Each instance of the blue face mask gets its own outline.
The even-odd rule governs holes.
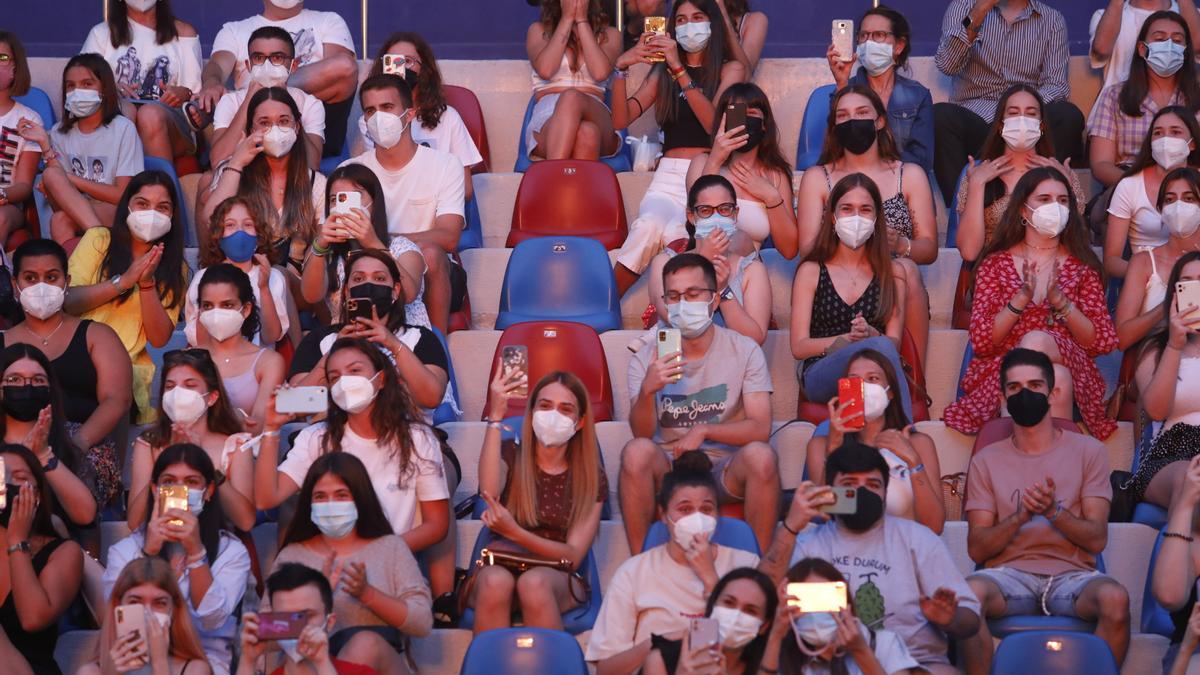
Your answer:
[[[205,504],[204,495],[205,490],[201,489],[188,489],[188,508],[191,513],[198,517],[202,512]]]
[[[732,237],[737,229],[735,220],[731,217],[723,216],[718,213],[714,213],[707,218],[700,218],[695,221],[695,236],[698,238],[706,238],[718,229],[724,231],[728,237]]]
[[[358,515],[355,501],[331,501],[329,502],[312,502],[311,507],[311,520],[325,536],[336,539],[344,538],[354,530]]]
[[[280,648],[293,663],[299,663],[303,658],[298,649],[298,638],[281,639],[276,642]]]
[[[253,256],[256,250],[259,238],[254,234],[242,230],[223,237],[219,241],[220,248],[229,260],[236,263],[249,261]]]
[[[1170,40],[1163,40],[1154,42],[1146,42],[1147,52],[1145,59],[1149,67],[1160,77],[1169,77],[1175,74],[1183,65],[1185,58],[1185,47]]]

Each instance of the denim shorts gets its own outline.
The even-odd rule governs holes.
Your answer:
[[[1005,602],[1004,616],[1023,615],[1037,615],[1078,617],[1075,607],[1075,602],[1088,584],[1101,579],[1113,579],[1097,571],[1077,570],[1054,575],[1033,574],[1008,567],[999,567],[976,571],[967,578],[986,578],[998,587]]]

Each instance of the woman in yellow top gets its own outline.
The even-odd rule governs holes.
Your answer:
[[[116,332],[133,362],[132,385],[138,424],[150,423],[155,417],[149,394],[155,368],[146,349],[147,341],[159,348],[167,343],[173,331],[183,303],[187,277],[183,259],[184,235],[181,205],[172,180],[161,171],[144,171],[132,179],[120,199],[111,228],[92,228],[85,233],[69,259],[68,270],[71,286],[65,305],[68,312],[107,325]]]

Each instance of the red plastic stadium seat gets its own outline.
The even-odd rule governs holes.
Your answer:
[[[1008,417],[997,417],[985,423],[976,436],[972,451],[972,456],[981,449],[1012,435],[1013,429],[1013,420]],[[1056,428],[1077,433],[1083,432],[1074,421],[1055,417],[1053,421]]]
[[[450,313],[447,329],[447,333],[470,329],[472,315],[469,294],[469,287],[464,287],[464,295],[462,304],[459,311]],[[462,262],[457,252],[450,257],[460,266],[462,266]]]
[[[9,233],[8,238],[4,245],[4,251],[13,251],[25,241],[40,238],[40,218],[34,200],[30,199],[24,204],[24,227],[16,229]]]
[[[930,420],[928,405],[925,399],[926,385],[923,367],[916,352],[915,343],[910,333],[906,329],[903,334],[900,352],[901,359],[907,369],[911,370],[913,377],[908,381],[914,422],[926,421]],[[829,419],[827,402],[809,401],[805,396],[802,386],[799,392],[797,417],[801,420],[817,425]]]
[[[595,422],[612,420],[614,413],[612,388],[603,347],[596,331],[586,324],[563,321],[535,321],[515,324],[504,330],[496,348],[489,376],[495,373],[505,346],[522,345],[527,346],[529,362],[529,382],[530,390],[545,374],[558,370],[571,372],[582,380],[588,391]],[[525,399],[511,399],[505,417],[523,416],[527,403]],[[485,411],[490,410],[490,405],[485,405]]]
[[[472,173],[483,173],[490,170],[490,152],[487,133],[481,106],[475,94],[470,90],[464,87],[449,85],[443,85],[443,92],[447,103],[455,109],[463,120],[469,134],[483,159],[482,163],[474,168]]]
[[[175,157],[173,162],[177,176],[181,177],[186,175],[203,173],[199,160],[195,154],[188,154]]]
[[[575,236],[594,239],[610,250],[620,247],[626,238],[628,227],[619,184],[614,171],[602,162],[583,160],[544,160],[533,164],[524,174],[517,195],[507,247],[513,247],[527,239],[543,236]]]
[[[1136,372],[1138,350],[1130,349],[1124,352],[1118,379],[1118,386],[1124,386],[1124,396],[1117,417],[1118,421],[1136,422],[1139,409],[1138,401],[1139,397],[1134,377]]]
[[[970,314],[970,307],[967,302],[967,294],[972,278],[973,263],[964,261],[960,267],[954,297],[951,324],[952,329],[965,330],[969,328]]]

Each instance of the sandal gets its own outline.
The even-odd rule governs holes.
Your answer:
[[[432,604],[432,611],[434,628],[457,628],[459,617],[459,603],[457,594],[453,592],[449,592],[441,595],[435,599]]]
[[[199,133],[209,126],[212,122],[212,115],[206,111],[195,101],[189,101],[183,104],[182,109],[188,125],[194,132]]]

